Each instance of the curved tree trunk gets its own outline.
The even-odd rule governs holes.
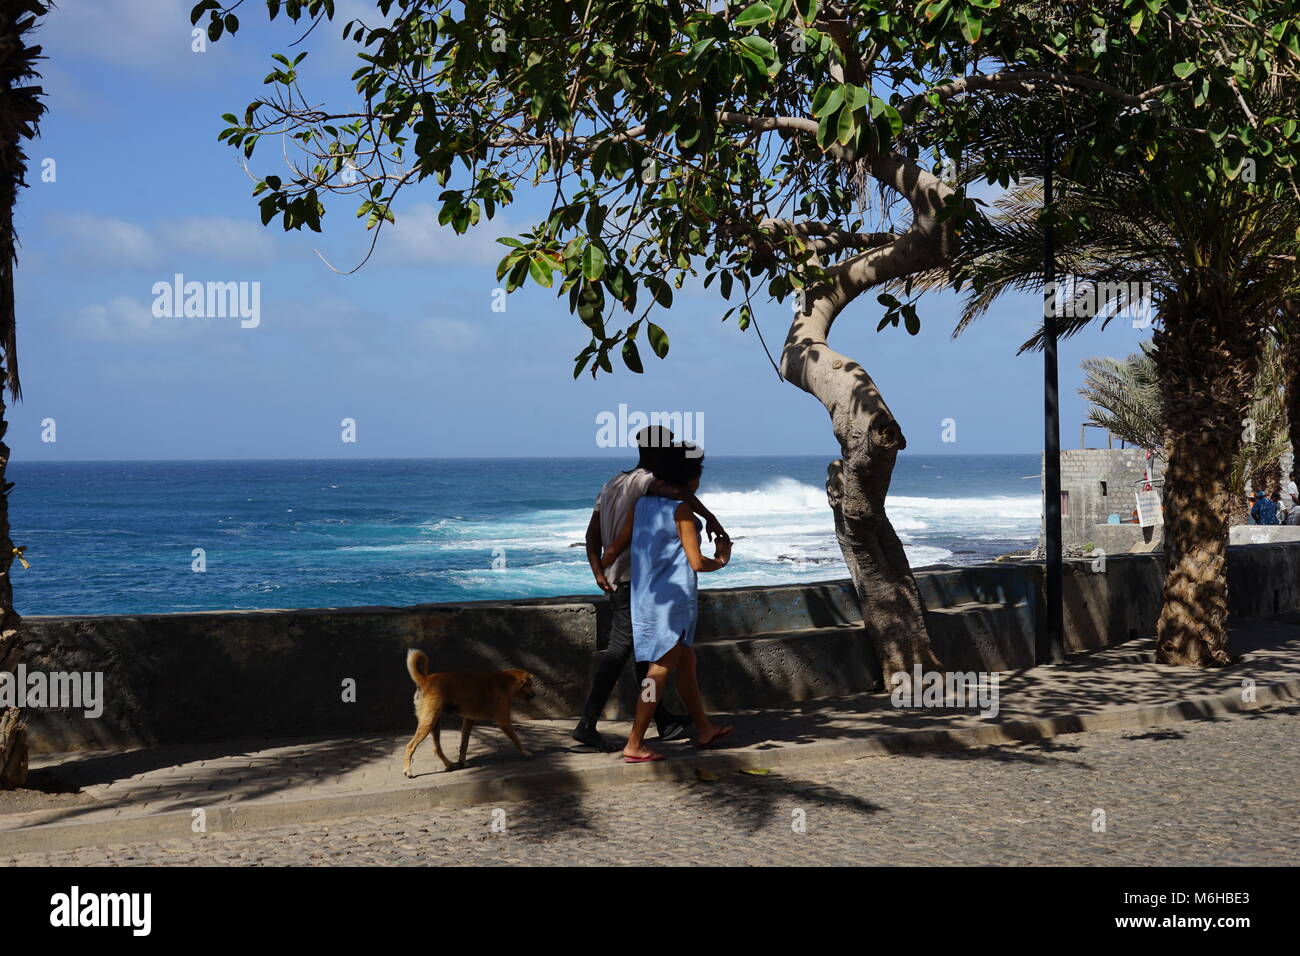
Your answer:
[[[1197,304],[1167,313],[1154,335],[1156,363],[1163,395],[1169,451],[1165,482],[1165,549],[1167,564],[1161,613],[1157,623],[1157,660],[1163,663],[1221,667],[1231,662],[1227,647],[1228,589],[1226,575],[1228,520],[1242,492],[1231,484],[1231,463],[1240,448],[1262,345],[1258,331],[1218,303]]]
[[[871,175],[897,189],[913,206],[913,224],[909,230],[828,268],[829,282],[806,291],[801,311],[795,317],[782,353],[781,371],[787,381],[815,396],[827,409],[842,455],[828,467],[827,494],[834,515],[837,537],[861,603],[866,633],[874,645],[886,681],[892,673],[942,668],[930,647],[917,588],[901,542],[886,514],[885,502],[898,452],[907,446],[901,429],[865,368],[826,345],[827,335],[838,314],[863,292],[890,279],[935,267],[944,261],[946,233],[933,219],[946,189],[936,177],[900,156],[872,160]],[[809,244],[820,253],[836,249],[829,239]]]
[[[828,408],[834,432],[841,445],[841,457],[828,465],[826,492],[834,517],[837,537],[861,604],[866,631],[874,646],[886,681],[893,672],[911,672],[917,664],[927,671],[941,667],[929,646],[919,594],[902,544],[887,516],[885,503],[897,455],[906,445],[903,433],[868,374],[860,366],[837,354],[822,342],[815,343],[796,335],[795,329],[805,329],[814,316],[801,316],[795,323],[783,354],[782,372],[788,380],[816,396]],[[823,305],[813,312],[827,311]]]

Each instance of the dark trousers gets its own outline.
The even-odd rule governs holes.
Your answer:
[[[628,659],[633,656],[633,636],[631,618],[631,585],[624,582],[608,595],[611,611],[608,643],[604,650],[599,652],[589,697],[584,707],[582,719],[583,723],[593,726],[597,723]],[[674,719],[661,700],[655,711],[655,723],[661,731],[665,723]],[[648,674],[649,662],[634,662],[639,689]]]

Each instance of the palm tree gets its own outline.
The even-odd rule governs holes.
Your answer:
[[[1164,408],[1155,358],[1150,343],[1142,343],[1139,351],[1122,360],[1108,357],[1085,359],[1081,364],[1086,380],[1078,392],[1091,403],[1087,415],[1089,421],[1133,445],[1152,450],[1162,461],[1166,458]],[[1241,491],[1249,479],[1252,488],[1266,487],[1264,476],[1279,470],[1280,462],[1289,445],[1287,404],[1283,399],[1286,362],[1285,350],[1280,342],[1269,337],[1254,388],[1241,447],[1232,461],[1230,487]],[[1228,516],[1229,524],[1246,524],[1248,511],[1241,495],[1231,497]]]
[[[11,484],[5,479],[10,450],[3,440],[8,428],[3,397],[6,387],[14,401],[22,398],[16,359],[16,321],[14,305],[14,268],[17,257],[17,242],[13,226],[13,211],[20,188],[25,185],[27,161],[21,141],[35,137],[44,110],[42,89],[28,82],[39,77],[34,65],[41,56],[41,48],[28,42],[40,18],[48,12],[49,4],[40,0],[3,0],[0,5],[0,164],[0,261],[0,408],[0,671],[14,672],[21,654],[20,619],[13,607],[12,585],[9,574],[15,552],[9,529],[7,497]],[[26,728],[17,707],[0,711],[0,789],[15,788],[25,783],[27,768]]]
[[[1203,130],[1171,109],[1160,119],[1189,140],[1186,148],[1106,160],[1082,150],[1065,155],[1057,171],[1058,187],[1050,214],[1057,227],[1056,276],[1125,290],[1101,310],[1057,317],[1058,331],[1065,337],[1100,319],[1104,325],[1144,298],[1155,307],[1152,357],[1160,390],[1165,428],[1166,572],[1157,636],[1160,662],[1217,667],[1231,662],[1226,647],[1228,518],[1242,491],[1231,472],[1246,432],[1268,328],[1300,286],[1294,243],[1300,227],[1300,204],[1285,174],[1246,184],[1232,171],[1207,164]],[[1039,181],[1023,181],[1001,196],[990,215],[971,216],[950,270],[913,280],[913,286],[933,287],[957,280],[971,285],[956,335],[1006,291],[1041,292],[1044,285],[1042,191]],[[989,139],[1025,133],[1012,117],[1007,129],[989,128]],[[1042,347],[1042,329],[1021,350]]]
[[[1282,390],[1286,407],[1286,417],[1292,451],[1292,470],[1300,469],[1300,455],[1295,454],[1300,447],[1300,298],[1287,300],[1280,311],[1274,331],[1282,358]]]

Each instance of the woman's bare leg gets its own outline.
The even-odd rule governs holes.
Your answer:
[[[651,664],[646,675],[653,683],[653,693],[650,699],[646,699],[647,695],[639,690],[633,726],[623,753],[624,757],[643,757],[657,753],[644,745],[643,738],[648,728],[666,684],[667,679],[679,657],[680,644],[661,659]]]
[[[677,675],[678,692],[686,705],[696,728],[695,740],[697,744],[705,744],[711,741],[720,733],[731,728],[724,726],[718,726],[710,721],[704,709],[698,683],[696,664],[696,656],[693,648],[679,644],[681,655],[678,660]]]

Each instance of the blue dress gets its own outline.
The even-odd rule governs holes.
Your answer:
[[[680,641],[689,647],[693,642],[698,614],[697,575],[689,563],[681,543],[674,516],[680,501],[646,494],[636,502],[631,549],[631,608],[635,661],[659,661]]]

